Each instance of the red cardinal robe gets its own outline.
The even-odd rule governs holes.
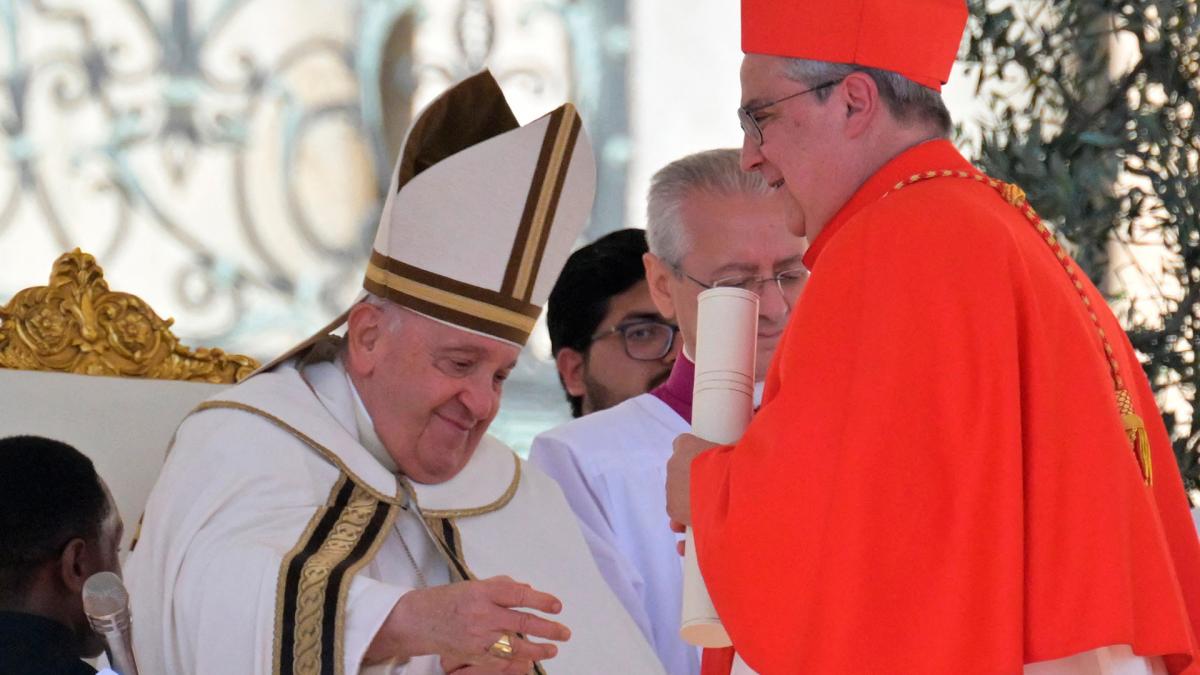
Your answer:
[[[1200,674],[1196,636],[1200,631],[1200,548],[1168,437],[1134,352],[1100,294],[1082,277],[1084,291],[1113,347],[1136,410],[1146,422],[1152,449],[1154,483],[1148,487],[1117,412],[1112,376],[1096,326],[1062,264],[1027,219],[995,190],[974,180],[938,177],[895,191],[893,186],[920,172],[950,170],[977,173],[947,141],[931,141],[899,155],[868,180],[816,238],[805,260],[813,273],[772,364],[763,405],[740,443],[703,453],[692,464],[691,503],[700,568],[739,655],[761,675],[1020,673],[1024,663],[1055,659],[1110,645],[1129,644],[1138,655],[1162,655],[1171,673]]]

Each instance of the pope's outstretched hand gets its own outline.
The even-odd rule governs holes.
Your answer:
[[[441,657],[444,671],[457,673],[520,674],[529,672],[533,662],[553,658],[557,653],[556,645],[528,640],[532,637],[564,642],[570,638],[570,630],[564,625],[514,608],[527,608],[550,614],[558,614],[562,610],[561,602],[553,596],[503,575],[482,580],[472,580],[410,591],[399,599],[369,647],[363,662],[373,664],[397,658],[404,661],[416,656],[433,654]],[[510,638],[512,650],[509,656],[496,656],[492,647],[506,634]]]

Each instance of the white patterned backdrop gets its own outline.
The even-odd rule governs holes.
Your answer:
[[[27,286],[43,284],[55,256],[78,245],[99,258],[113,287],[138,294],[175,323],[185,342],[268,358],[330,320],[357,292],[391,165],[412,114],[447,85],[485,66],[495,71],[521,120],[528,121],[570,98],[580,106],[600,163],[598,198],[586,240],[620,227],[643,225],[642,201],[649,176],[661,165],[688,152],[741,143],[734,110],[738,102],[738,3],[733,0],[0,0],[0,301]],[[495,431],[523,452],[534,433],[568,417],[543,331],[536,335],[509,387]],[[971,96],[952,87],[951,98],[964,111]]]

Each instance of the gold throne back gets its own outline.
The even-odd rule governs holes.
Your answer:
[[[182,418],[199,403],[252,373],[259,365],[254,359],[213,349],[191,349],[181,344],[170,329],[173,321],[163,319],[135,294],[110,290],[94,257],[77,249],[60,257],[54,264],[48,285],[23,289],[0,309],[0,437],[23,434],[46,436],[72,444],[91,458],[110,488],[126,525],[126,547],[165,457],[171,437]]]
[[[180,343],[170,330],[173,320],[163,320],[138,296],[110,290],[94,257],[77,249],[60,257],[54,264],[48,285],[21,290],[0,312],[0,367],[14,369],[230,384],[245,378],[259,366],[253,358],[226,354],[219,349],[190,349]]]

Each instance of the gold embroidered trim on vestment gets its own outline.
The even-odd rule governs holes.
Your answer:
[[[360,570],[372,561],[393,530],[399,510],[389,505],[380,504],[382,508],[388,508],[387,516],[379,532],[374,538],[364,555],[347,567],[341,583],[343,588],[339,590],[337,613],[335,617],[336,631],[335,646],[339,667],[345,660],[345,651],[344,644],[346,611],[345,604],[350,585]]]
[[[464,518],[482,515],[496,511],[507,505],[514,497],[518,489],[521,478],[521,465],[519,457],[512,453],[514,464],[514,469],[511,481],[504,493],[493,502],[479,507],[464,509],[430,510],[422,509],[421,513],[427,518]],[[417,499],[415,490],[411,498]]]
[[[344,675],[344,619],[348,590],[354,576],[376,553],[383,540],[389,536],[397,509],[374,498],[345,475],[340,475],[325,505],[316,512],[298,543],[281,562],[276,592],[276,641],[274,647],[274,671],[279,675]],[[332,627],[332,635],[325,631]]]
[[[398,489],[398,494],[394,496],[386,495],[376,490],[367,482],[350,470],[336,454],[278,417],[256,407],[234,401],[222,400],[212,400],[200,404],[190,414],[217,409],[227,409],[238,410],[261,417],[291,434],[317,452],[337,467],[339,471],[347,476],[376,499],[395,506],[407,507],[408,497],[403,491]]]
[[[471,570],[465,559],[465,555],[462,548],[462,537],[455,520],[451,518],[441,518],[425,517],[423,519],[427,527],[427,533],[434,538],[435,542],[439,546],[439,551],[446,560],[449,569],[451,581],[468,580],[473,580],[477,578]],[[447,541],[443,528],[443,523],[452,530],[453,542]],[[457,555],[452,554],[456,551]]]
[[[284,671],[282,660],[282,650],[284,638],[284,609],[287,581],[287,571],[293,559],[302,552],[312,538],[314,532],[326,513],[328,509],[332,508],[338,492],[343,488],[346,478],[343,474],[332,489],[324,508],[319,509],[310,520],[297,543],[284,557],[280,565],[276,586],[275,621],[272,662],[274,675],[281,675]]]
[[[326,604],[317,604],[318,592],[321,598],[328,598],[328,573],[357,546],[367,525],[378,508],[418,506],[414,511],[448,563],[453,566],[446,542],[437,534],[441,530],[434,526],[433,519],[447,519],[458,541],[458,561],[469,579],[477,578],[466,563],[462,548],[462,537],[454,518],[478,516],[500,510],[512,500],[520,484],[521,472],[520,458],[513,454],[514,470],[512,479],[506,491],[492,503],[473,509],[420,511],[415,494],[404,477],[398,479],[398,496],[390,497],[382,494],[351,472],[336,454],[278,417],[256,407],[233,401],[215,400],[201,403],[192,413],[220,409],[239,410],[262,418],[290,434],[317,452],[337,467],[341,475],[332,490],[325,506],[314,515],[296,546],[288,553],[281,564],[276,593],[276,616],[274,658],[274,675],[320,673],[323,616],[329,609]],[[293,635],[297,636],[292,669],[285,669],[281,662],[289,568],[297,557],[312,546],[317,529],[350,481],[353,491],[335,525],[318,550],[303,566],[300,592],[297,597]],[[389,508],[383,526],[379,528],[365,554],[346,569],[338,591],[335,617],[334,658],[335,675],[343,675],[345,597],[352,577],[374,557],[394,526],[397,510]],[[543,667],[536,662],[530,672],[534,675],[545,675]]]
[[[346,597],[353,578],[375,555],[392,530],[398,506],[407,508],[407,496],[391,497],[382,494],[353,474],[333,452],[277,417],[258,408],[233,401],[209,401],[198,406],[192,413],[216,409],[240,410],[264,419],[306,444],[337,467],[340,474],[325,505],[314,514],[299,541],[281,562],[276,591],[276,617],[273,668],[275,675],[344,675],[344,630]],[[333,636],[324,635],[326,618],[333,612]],[[291,569],[300,557],[304,560],[299,570]],[[330,589],[332,577],[336,577],[337,589]],[[293,596],[295,609],[288,610],[289,600]],[[365,535],[368,539],[367,548],[360,550]]]
[[[334,568],[347,559],[362,537],[367,525],[380,506],[380,502],[356,484],[348,502],[342,510],[335,525],[317,551],[303,565],[297,590],[295,625],[296,644],[294,658],[296,675],[316,675],[321,672],[322,650],[327,642],[322,633],[327,606],[328,587]],[[343,637],[339,629],[333,637],[335,673],[343,673],[344,648]],[[345,610],[345,593],[339,591],[337,595],[335,620],[340,627]],[[387,536],[391,528],[385,526],[371,548],[377,549],[378,542]],[[351,575],[345,574],[340,583],[349,582]],[[369,560],[364,557],[356,569]],[[339,483],[348,479],[344,475]]]

